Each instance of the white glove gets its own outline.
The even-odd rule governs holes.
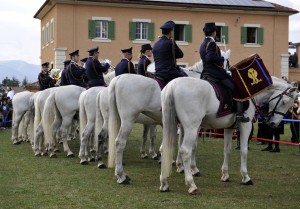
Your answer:
[[[226,70],[226,73],[230,76],[232,76],[232,74],[230,70]]]
[[[111,61],[107,59],[105,59],[105,63],[109,63],[107,64],[111,65]]]
[[[229,59],[231,54],[231,50],[229,48],[225,53],[228,58],[226,59]]]

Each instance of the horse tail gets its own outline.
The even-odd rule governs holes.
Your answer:
[[[34,123],[34,114],[33,110],[30,110],[29,119],[29,140],[32,145],[33,145],[33,141],[34,127],[33,129]],[[28,131],[28,128],[27,129]]]
[[[169,177],[172,171],[172,164],[177,136],[176,132],[177,128],[176,112],[174,104],[174,98],[172,85],[167,85],[169,86],[166,86],[162,94],[162,112],[163,118],[162,123],[163,121],[163,139],[161,149],[161,173],[162,177],[166,178]]]
[[[99,136],[103,123],[103,119],[100,108],[100,98],[101,98],[100,96],[101,92],[97,95],[96,104],[96,116],[95,120],[94,137],[94,147],[96,151],[97,154],[99,152],[98,148],[99,140]]]
[[[84,92],[80,95],[79,100],[79,111],[80,127],[80,138],[82,138],[82,136],[85,126],[86,128],[87,122],[87,117],[84,105],[84,101],[86,94],[86,92]]]
[[[54,92],[50,94],[45,103],[44,110],[43,109],[42,123],[44,132],[45,140],[45,146],[47,146],[49,145],[51,149],[56,143],[55,142],[55,138],[53,132],[53,123],[55,118],[55,114],[58,112],[55,101],[55,92]]]
[[[115,164],[116,146],[116,142],[121,123],[119,113],[117,107],[115,91],[116,89],[117,79],[113,79],[108,88],[109,109],[109,141],[108,148],[109,146],[108,162],[108,166],[109,168],[113,168]]]
[[[34,115],[33,130],[31,130],[33,135],[32,134],[33,140],[34,146],[36,142],[36,140],[35,142],[37,135],[36,137],[36,132],[39,125],[41,121],[41,114],[42,114],[39,103],[39,97],[38,95],[36,99],[35,97],[34,106]]]

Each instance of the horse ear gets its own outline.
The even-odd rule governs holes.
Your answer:
[[[290,88],[287,92],[287,93],[291,93],[297,90],[299,88],[295,87]]]

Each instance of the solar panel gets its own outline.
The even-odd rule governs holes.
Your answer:
[[[274,5],[272,3],[264,1],[252,0],[144,0],[147,1],[163,2],[176,3],[180,3],[203,4],[216,5],[235,6],[256,7],[274,7]]]

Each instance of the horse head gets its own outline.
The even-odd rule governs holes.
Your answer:
[[[287,112],[292,106],[296,98],[300,95],[297,87],[293,87],[289,86],[284,91],[280,93],[276,90],[269,99],[269,108],[268,119],[268,123],[271,128],[273,128],[277,127]]]

